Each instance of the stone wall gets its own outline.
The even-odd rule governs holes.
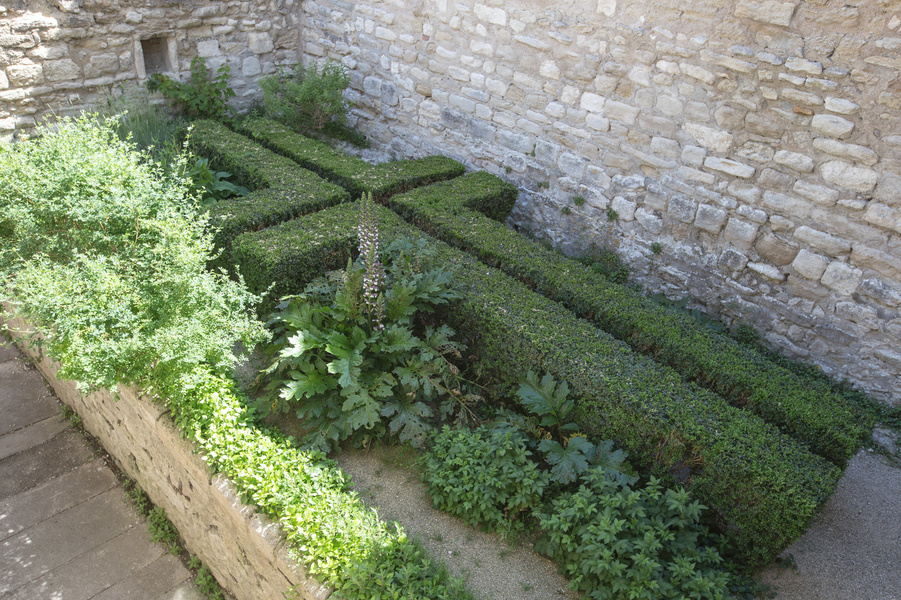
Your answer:
[[[193,444],[181,436],[162,405],[136,395],[133,389],[122,388],[119,399],[105,391],[85,395],[79,392],[74,382],[56,378],[57,365],[20,342],[21,349],[31,358],[62,401],[78,413],[86,430],[98,439],[124,472],[145,490],[155,505],[162,507],[185,541],[186,546],[208,566],[222,586],[239,600],[282,599],[293,585],[297,588],[294,597],[300,600],[326,600],[332,591],[306,575],[302,567],[288,555],[285,546],[285,537],[278,525],[241,502],[232,483],[222,475],[212,476],[202,457],[195,453]],[[8,321],[11,331],[30,331],[30,327],[21,319]]]
[[[175,2],[171,0],[14,0],[0,4],[0,139],[10,137],[16,132],[25,132],[49,112],[59,115],[76,114],[97,104],[117,84],[145,81],[148,71],[161,69],[174,77],[185,78],[193,58],[201,55],[214,70],[226,62],[231,66],[231,86],[237,91],[236,105],[243,107],[259,96],[258,76],[275,72],[278,65],[297,62],[300,0],[248,0]],[[159,39],[154,47],[147,41]]]
[[[618,246],[646,288],[673,296],[691,294],[716,315],[754,324],[771,345],[859,383],[884,401],[901,402],[901,112],[901,0],[455,0],[363,0],[356,2],[304,1],[303,26],[305,59],[335,58],[349,66],[359,128],[400,157],[443,152],[516,183],[523,189],[512,220],[573,253],[593,244]]]

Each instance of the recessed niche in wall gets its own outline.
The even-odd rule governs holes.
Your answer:
[[[140,79],[156,73],[172,73],[176,71],[178,63],[176,53],[177,44],[171,35],[159,35],[147,39],[135,40],[135,50],[137,73]]]

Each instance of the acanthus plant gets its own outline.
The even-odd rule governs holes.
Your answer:
[[[428,246],[400,238],[380,252],[376,210],[370,195],[361,199],[361,220],[358,228],[359,258],[340,273],[332,273],[310,284],[302,294],[284,299],[272,321],[275,342],[269,351],[276,358],[267,372],[272,381],[266,389],[270,392],[258,406],[263,412],[295,410],[306,432],[304,443],[327,451],[346,439],[362,445],[385,435],[397,435],[400,441],[420,445],[436,420],[469,414],[468,405],[479,398],[467,391],[467,387],[452,359],[460,357],[461,344],[452,340],[454,332],[448,325],[427,323],[423,317],[460,296],[451,286],[451,272],[428,265]]]

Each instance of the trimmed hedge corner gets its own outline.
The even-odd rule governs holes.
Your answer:
[[[232,172],[244,186],[257,189],[247,196],[217,202],[210,209],[210,222],[217,230],[214,240],[216,247],[223,250],[213,266],[226,266],[231,264],[229,254],[233,238],[246,231],[261,229],[292,218],[349,200],[350,196],[345,190],[300,167],[295,163],[262,147],[248,138],[212,121],[196,121],[190,140],[195,153],[207,157],[218,169]]]
[[[423,185],[460,176],[466,171],[463,165],[452,159],[441,156],[432,156],[419,159],[395,161],[374,165],[336,150],[324,143],[298,134],[277,121],[258,118],[244,121],[241,127],[242,131],[263,145],[344,188],[356,199],[363,193],[372,193],[374,199],[378,201],[397,193]]]
[[[509,185],[487,173],[473,173],[454,180],[422,188],[391,198],[388,205],[426,231],[525,282],[636,349],[719,394],[738,407],[747,408],[809,446],[815,452],[842,466],[866,440],[870,423],[863,412],[838,394],[814,387],[800,377],[729,338],[699,326],[688,316],[666,309],[634,291],[598,276],[589,268],[506,227],[501,221],[509,214],[501,209],[508,205]]]
[[[732,407],[714,393],[682,380],[675,372],[633,352],[628,346],[508,276],[402,222],[392,211],[378,208],[380,234],[386,242],[401,235],[426,239],[436,250],[438,259],[455,270],[455,277],[465,299],[448,314],[454,326],[468,338],[483,372],[501,382],[502,391],[510,392],[528,369],[548,371],[567,382],[578,396],[578,422],[585,432],[601,438],[612,438],[629,451],[633,461],[670,480],[683,481],[703,503],[711,507],[721,529],[733,544],[742,563],[750,569],[765,565],[802,534],[817,511],[835,489],[841,471],[751,413]],[[270,283],[278,278],[294,277],[288,288],[298,292],[322,267],[323,256],[349,254],[355,245],[359,206],[353,202],[299,218],[289,224],[246,236],[241,242],[255,245],[254,260]],[[279,244],[274,240],[283,235],[290,240]]]

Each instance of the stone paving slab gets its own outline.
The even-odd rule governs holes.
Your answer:
[[[117,488],[104,493],[64,511],[5,540],[0,545],[0,592],[8,592],[16,589],[75,558],[83,553],[120,535],[141,521],[133,509],[127,505],[123,490]]]
[[[22,531],[82,502],[118,486],[118,481],[102,459],[95,459],[57,478],[8,499],[0,503],[0,541]]]
[[[73,429],[66,429],[50,439],[7,458],[0,462],[0,501],[34,487],[45,481],[59,476],[81,465],[91,461],[94,457],[93,451],[86,443],[81,433]]]
[[[40,373],[36,369],[23,369],[18,374],[5,378],[0,386],[0,435],[8,433],[59,413],[59,404],[49,391]],[[14,365],[18,361],[12,361]]]
[[[19,588],[10,596],[8,600],[31,600],[39,598],[63,598],[67,600],[89,600],[99,593],[120,581],[132,572],[143,568],[161,557],[165,551],[159,544],[146,544],[147,532],[142,523],[138,522],[124,533],[52,570],[48,573]]]
[[[175,589],[186,583],[191,583],[188,580],[189,574],[183,567],[178,559],[170,555],[166,554],[138,570],[132,572],[126,577],[92,598],[92,600],[155,600],[167,593],[174,593]]]
[[[12,360],[18,358],[20,354],[17,348],[12,344],[8,342],[0,335],[0,363]]]
[[[96,456],[84,436],[59,416],[60,405],[37,371],[28,365],[15,347],[0,345],[0,597],[4,600],[88,600],[202,600],[188,570],[158,544],[152,543],[144,521],[137,514],[115,476],[103,460]]]
[[[4,435],[0,436],[0,460],[8,457],[45,442],[70,427],[68,422],[59,415],[56,415],[31,424]]]

